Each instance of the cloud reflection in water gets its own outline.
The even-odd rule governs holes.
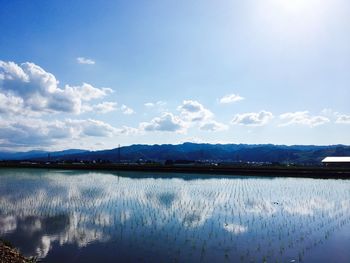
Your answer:
[[[171,257],[185,260],[210,260],[210,256],[217,258],[221,252],[232,258],[251,258],[257,260],[270,257],[285,260],[295,255],[306,253],[310,244],[321,239],[332,230],[337,231],[343,226],[349,223],[350,186],[349,181],[282,178],[278,179],[225,177],[188,180],[178,177],[167,178],[138,176],[139,174],[122,173],[122,177],[107,173],[68,172],[31,170],[2,170],[0,177],[0,236],[13,241],[27,255],[34,255],[44,258],[58,246],[73,245],[80,249],[86,248],[93,244],[129,244],[134,252],[139,246],[151,253],[166,250]],[[178,251],[188,251],[183,254]]]

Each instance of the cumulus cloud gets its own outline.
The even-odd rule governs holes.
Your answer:
[[[109,124],[101,121],[92,119],[87,119],[89,120],[69,120],[65,121],[66,126],[72,128],[76,132],[75,136],[78,138],[82,136],[103,137],[111,137],[116,134],[117,134],[118,130]]]
[[[177,116],[175,116],[171,113],[165,112],[161,117],[157,117],[153,119],[149,122],[144,122],[140,124],[140,130],[147,131],[157,131],[178,132],[184,132],[186,129],[186,124]]]
[[[241,114],[236,114],[233,119],[232,122],[234,124],[240,125],[255,126],[262,126],[266,124],[274,117],[272,113],[267,111],[263,111],[265,110],[258,112],[245,113]]]
[[[97,120],[92,119],[82,120],[76,120],[68,119],[61,121],[46,121],[38,119],[20,119],[14,121],[0,120],[0,147],[31,147],[40,145],[41,146],[51,146],[62,141],[76,140],[81,140],[82,138],[93,137],[110,137],[118,135],[127,135],[136,133],[137,129],[125,126],[121,128],[116,128],[107,123]]]
[[[94,65],[95,63],[95,61],[91,59],[83,57],[78,57],[76,58],[77,62],[77,63],[81,64]]]
[[[280,126],[286,126],[294,124],[307,125],[305,126],[313,127],[317,126],[322,125],[329,122],[330,121],[328,117],[317,115],[319,116],[311,116],[309,112],[307,111],[300,111],[296,112],[291,112],[285,113],[280,115],[280,119],[286,121],[286,122],[281,124]]]
[[[106,113],[118,110],[120,109],[123,114],[128,115],[135,113],[133,109],[123,104],[120,108],[117,107],[117,103],[115,102],[104,102],[94,105],[84,105],[82,109],[82,111],[86,112],[105,113]]]
[[[197,101],[193,100],[184,100],[182,104],[176,108],[180,113],[180,117],[188,126],[193,125],[198,125],[200,130],[207,131],[221,131],[227,129],[226,125],[221,123],[214,120],[214,115],[209,109],[205,108],[202,104]]]
[[[212,112],[204,107],[202,104],[197,101],[189,100],[184,100],[182,105],[178,106],[177,110],[178,109],[182,118],[187,121],[196,122],[204,121],[210,119],[214,116]]]
[[[73,94],[77,95],[80,99],[84,101],[88,101],[105,97],[108,94],[113,93],[113,90],[110,88],[96,88],[89,84],[85,83],[84,82],[81,86],[77,86],[73,87],[67,86],[64,88],[71,90]]]
[[[150,108],[155,106],[155,104],[151,102],[146,103],[144,105],[145,107],[149,107]]]
[[[103,102],[94,106],[94,110],[97,112],[105,113],[117,110],[117,103],[115,102]]]
[[[219,122],[212,120],[208,120],[210,121],[204,122],[204,123],[200,125],[200,129],[206,131],[220,131],[227,130],[228,128],[228,126]]]
[[[0,93],[0,113],[7,114],[5,113],[17,114],[21,113],[21,112],[23,108],[23,99],[20,98],[12,95],[7,95]]]
[[[350,115],[339,113],[341,112],[333,111],[335,110],[328,108],[326,108],[321,111],[322,116],[324,116],[330,119],[330,120],[334,120],[336,124],[350,124]]]
[[[0,147],[10,149],[20,148],[23,149],[49,147],[54,147],[58,145],[74,143],[93,137],[110,137],[118,135],[123,135],[136,134],[138,129],[125,126],[120,128],[116,128],[109,124],[98,120],[90,119],[62,119],[58,117],[57,121],[47,119],[51,113],[78,114],[85,112],[106,113],[120,109],[125,114],[130,114],[134,111],[125,105],[122,105],[119,109],[116,102],[101,101],[105,97],[114,91],[109,88],[97,88],[87,83],[84,83],[78,86],[69,85],[61,86],[55,76],[51,73],[46,71],[38,65],[29,62],[18,64],[11,62],[0,61]]]
[[[225,104],[237,102],[243,100],[244,98],[237,94],[230,94],[223,96],[219,101],[220,103]]]
[[[155,102],[150,102],[144,103],[144,106],[148,108],[157,107],[162,107],[166,105],[166,102],[162,101],[159,101]]]
[[[339,113],[330,108],[325,108],[321,111],[321,115],[331,118],[335,116],[338,116],[339,114]]]
[[[84,108],[83,106],[82,111],[87,112],[106,113],[118,110],[117,109],[117,103],[115,102],[104,102],[94,105],[84,105]]]
[[[336,123],[341,124],[350,124],[350,115],[339,114],[337,117],[336,122]]]
[[[118,134],[123,135],[135,135],[140,133],[140,130],[137,128],[130,127],[126,126],[122,126],[121,128],[117,128],[116,130]]]
[[[131,108],[125,105],[122,105],[121,108],[120,108],[123,114],[130,115],[134,113],[134,110]]]
[[[227,129],[227,125],[226,125],[214,120],[214,114],[209,110],[205,108],[202,104],[197,101],[191,100],[185,100],[181,105],[177,107],[179,114],[177,115],[167,111],[163,111],[161,115],[152,119],[148,122],[140,122],[138,129],[131,129],[131,133],[148,132],[156,131],[159,132],[170,132],[185,133],[191,126],[195,126],[204,131],[221,131]],[[158,101],[154,103],[152,102],[145,103],[144,106],[149,108],[156,107],[161,107],[167,104],[163,101]],[[120,109],[126,114],[133,113],[132,109],[128,108],[127,106],[123,105]],[[130,128],[127,130],[130,131]]]
[[[10,146],[14,147],[27,146],[34,146],[38,145],[42,146],[46,146],[50,144],[57,139],[64,139],[73,136],[74,130],[69,127],[62,122],[46,122],[41,120],[35,119],[25,119],[18,121],[0,121],[0,136],[2,139],[1,146]]]
[[[0,61],[0,98],[2,102],[1,111],[8,114],[21,112],[26,113],[38,114],[60,112],[79,114],[84,106],[83,103],[96,99],[100,99],[113,91],[108,88],[96,88],[89,84],[85,83],[79,86],[73,86],[67,85],[62,88],[58,86],[59,82],[54,75],[46,71],[36,64],[27,62],[19,65],[13,62],[8,62]]]

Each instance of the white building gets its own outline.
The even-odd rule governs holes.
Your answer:
[[[347,157],[344,156],[340,157],[327,157],[322,160],[322,163],[326,165],[327,166],[347,167],[350,167],[350,157]]]

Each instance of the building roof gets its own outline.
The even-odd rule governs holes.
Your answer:
[[[344,157],[327,157],[322,160],[322,162],[331,163],[340,163],[349,162],[350,164],[350,157],[346,157],[342,156]]]

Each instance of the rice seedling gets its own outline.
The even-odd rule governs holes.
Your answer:
[[[159,255],[160,259],[166,257],[179,262],[197,261],[204,262],[212,262],[213,257],[221,259],[216,261],[269,262],[288,262],[292,259],[300,262],[316,251],[332,237],[350,223],[349,186],[348,181],[329,180],[326,184],[323,180],[282,178],[272,180],[260,178],[219,178],[184,180],[176,177],[170,178],[162,178],[122,176],[117,177],[107,173],[96,173],[69,175],[48,173],[43,175],[39,180],[27,173],[18,178],[12,174],[3,176],[0,181],[0,234],[9,237],[22,229],[22,225],[34,232],[54,249],[56,244],[62,246],[73,244],[80,248],[87,247],[94,243],[125,247],[125,252],[130,259],[144,258],[146,254]],[[64,214],[65,221],[56,225],[45,226],[48,218],[53,218]],[[32,251],[32,256],[46,257],[49,252],[39,248]],[[34,217],[37,223],[30,223],[25,220]],[[25,184],[19,182],[24,178]]]

